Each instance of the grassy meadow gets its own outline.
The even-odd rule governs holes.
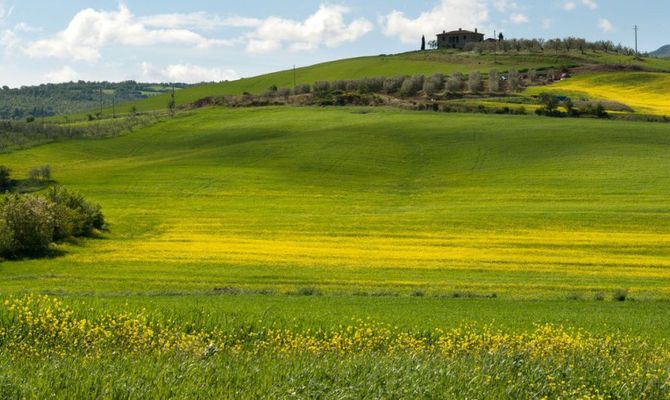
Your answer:
[[[52,258],[0,262],[0,398],[435,398],[670,398],[670,354],[667,343],[670,326],[670,189],[668,124],[601,120],[416,112],[382,108],[269,107],[240,109],[208,108],[191,111],[114,138],[66,140],[0,155],[0,163],[22,177],[34,166],[50,164],[55,181],[101,204],[110,228],[102,237],[59,245]]]
[[[667,148],[670,143],[665,125],[614,122],[399,112],[385,109],[270,109],[208,109],[187,114],[117,139],[62,142],[3,155],[1,160],[20,175],[35,165],[50,164],[58,183],[77,189],[103,206],[112,231],[103,239],[62,247],[64,255],[48,261],[32,260],[2,264],[2,284],[6,291],[39,290],[78,294],[161,293],[206,294],[223,287],[288,292],[312,287],[327,293],[350,293],[355,290],[448,294],[459,291],[518,298],[562,298],[573,292],[588,296],[625,288],[638,298],[667,299],[670,294],[668,263],[670,244],[667,192],[669,186]]]

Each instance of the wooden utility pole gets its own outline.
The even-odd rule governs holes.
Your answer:
[[[497,55],[498,43],[498,39],[496,35],[496,30],[494,30],[494,34],[493,36],[495,44],[494,55],[494,64],[497,64]]]
[[[294,90],[297,86],[297,76],[296,67],[297,66],[293,65],[293,76]]]

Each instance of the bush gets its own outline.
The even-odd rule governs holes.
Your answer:
[[[300,84],[296,86],[294,92],[299,95],[300,94],[307,94],[311,93],[311,86],[308,84]]]
[[[399,92],[406,78],[407,77],[401,76],[396,77],[388,78],[384,80],[383,85],[383,91],[388,94],[391,94]]]
[[[443,74],[438,73],[425,80],[423,87],[424,92],[429,96],[432,96],[444,89],[444,85],[445,79]]]
[[[522,87],[522,80],[520,75],[518,71],[517,71],[513,69],[509,71],[508,79],[509,83],[509,86],[512,91],[518,91],[523,88]]]
[[[290,96],[291,94],[291,90],[288,88],[279,88],[277,92],[277,96],[283,97],[286,98]]]
[[[627,300],[628,296],[628,291],[623,289],[617,289],[613,294],[613,300],[619,302],[623,302]]]
[[[31,169],[28,176],[29,180],[35,183],[43,183],[47,182],[51,180],[51,169],[49,165],[45,165],[43,166]]]
[[[493,93],[497,93],[501,91],[501,86],[500,75],[498,71],[496,70],[490,70],[488,75],[489,91],[489,92]]]
[[[52,187],[47,194],[47,198],[54,204],[54,214],[55,218],[54,229],[54,240],[62,240],[71,237],[91,236],[96,228],[100,230],[104,228],[104,217],[102,214],[100,206],[88,203],[81,194],[61,187]]]
[[[424,81],[424,75],[417,75],[412,77],[405,79],[400,89],[400,95],[406,97],[417,96],[418,92],[422,90]]]
[[[330,91],[331,87],[329,82],[325,81],[319,81],[314,83],[313,88],[314,92],[322,93]]]
[[[481,73],[477,71],[475,71],[470,73],[468,83],[470,91],[474,94],[480,93],[482,91],[483,87],[481,79]]]
[[[5,190],[11,188],[13,184],[11,177],[11,171],[8,167],[4,166],[0,166],[0,189]]]
[[[463,76],[461,73],[457,72],[453,73],[447,81],[446,86],[448,91],[452,93],[458,93],[462,92],[463,88]]]
[[[2,211],[3,226],[2,230],[5,256],[28,255],[37,255],[45,252],[53,240],[55,222],[54,205],[44,197],[38,196],[22,196],[14,194],[8,196],[3,204]]]
[[[343,80],[339,80],[332,83],[331,88],[334,90],[341,91],[345,91],[347,87],[347,81]]]
[[[0,209],[0,255],[7,257],[13,257],[27,255],[39,255],[45,253],[51,243],[72,237],[89,236],[97,229],[104,229],[104,219],[100,206],[87,202],[81,194],[58,187],[49,190],[46,195],[25,195],[11,194],[5,200]]]
[[[373,78],[364,78],[359,81],[359,86],[358,90],[363,93],[381,93],[384,88],[385,79],[380,77]]]

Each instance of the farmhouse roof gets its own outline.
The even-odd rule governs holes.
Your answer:
[[[458,30],[448,31],[450,32],[443,31],[442,33],[438,34],[438,36],[443,35],[449,35],[468,34],[481,34],[476,28],[475,31],[464,30],[459,28]]]

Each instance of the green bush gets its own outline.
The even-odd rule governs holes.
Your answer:
[[[90,236],[95,229],[103,229],[104,225],[104,219],[99,205],[89,204],[81,194],[62,187],[57,186],[50,189],[46,197],[53,203],[55,216],[54,237],[55,240],[61,240],[71,237]]]
[[[104,228],[104,218],[99,205],[87,202],[81,194],[61,187],[55,187],[50,189],[46,195],[29,195],[9,194],[0,208],[0,255],[4,257],[29,256],[44,254],[48,249],[51,243],[60,241],[73,237],[80,237],[91,236],[95,231]]]
[[[6,256],[23,255],[37,255],[45,252],[53,240],[55,221],[54,204],[44,197],[40,196],[23,196],[12,194],[6,198],[2,208],[2,214],[3,224],[2,233],[4,237],[0,241],[4,243],[5,248],[4,252]]]
[[[11,177],[11,171],[8,167],[4,166],[0,166],[0,189],[3,190],[9,189],[12,185],[13,183]]]

